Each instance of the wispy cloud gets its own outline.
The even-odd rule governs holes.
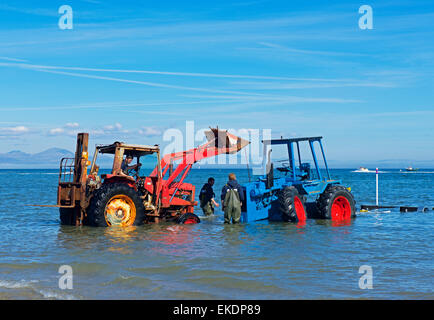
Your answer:
[[[79,123],[75,122],[71,122],[67,123],[61,127],[59,127],[53,128],[48,130],[48,135],[51,136],[64,135],[75,136],[78,132],[80,127]]]
[[[86,78],[111,81],[128,83],[142,85],[153,87],[174,89],[192,91],[196,91],[216,93],[224,93],[244,95],[263,95],[258,93],[251,93],[235,91],[213,89],[194,87],[183,86],[160,83],[144,81],[132,80],[119,78],[100,76],[88,74],[67,72],[58,71],[39,68],[28,65],[20,64],[4,63],[0,63],[0,66],[17,67],[24,68],[40,72],[44,72],[48,73],[64,75],[75,77],[79,77]]]
[[[92,109],[101,109],[126,111],[131,108],[136,109],[140,109],[144,112],[151,112],[162,113],[159,111],[155,111],[155,107],[162,107],[181,106],[196,105],[215,104],[216,100],[191,100],[189,101],[164,101],[148,103],[114,102],[94,103],[86,103],[74,105],[54,106],[45,106],[23,107],[0,107],[0,111],[14,111],[12,112],[21,111],[51,111],[83,109],[89,110]],[[234,100],[220,100],[219,103],[230,103],[234,102]],[[143,111],[143,108],[148,108],[152,111]]]
[[[280,100],[291,103],[298,102],[354,102],[358,100],[353,100],[334,98],[320,98],[277,96],[268,96],[263,93],[240,91],[215,89],[175,85],[145,81],[134,80],[89,74],[58,71],[63,69],[70,70],[110,72],[141,73],[154,73],[179,76],[190,76],[235,78],[264,79],[272,80],[273,79],[291,79],[299,81],[301,78],[294,78],[263,76],[251,76],[197,73],[189,73],[129,70],[70,67],[44,66],[31,64],[13,63],[0,63],[0,66],[9,67],[15,67],[56,74],[94,79],[129,83],[154,87],[191,91],[197,91],[210,93],[225,94],[224,96],[215,96],[209,95],[204,97],[210,98],[229,99],[241,99],[244,95],[248,99],[265,99]],[[235,82],[235,84],[241,84],[253,90],[262,89],[291,89],[314,88],[346,87],[361,87],[366,86],[389,87],[393,85],[384,83],[350,82],[343,83],[344,79],[303,79],[306,81],[319,81],[327,83],[305,84],[294,84],[246,82],[246,83]]]
[[[121,123],[117,122],[113,124],[106,125],[103,127],[104,133],[109,134],[128,133],[131,131],[127,129],[124,129]]]
[[[19,125],[20,126],[8,127],[0,127],[0,138],[7,138],[7,137],[11,138],[20,136],[31,133],[31,129],[30,128],[25,126]]]
[[[312,103],[316,102],[321,103],[357,103],[362,102],[362,100],[354,99],[344,99],[338,98],[320,97],[322,98],[314,97],[316,98],[308,97],[297,96],[277,95],[265,95],[261,97],[227,96],[200,95],[199,95],[183,94],[182,96],[186,97],[195,98],[212,98],[219,99],[217,98],[240,100],[248,102],[253,102],[268,103],[272,102],[281,103]]]
[[[62,134],[66,131],[65,130],[64,128],[52,128],[54,129],[50,129],[48,133],[49,135],[53,136]]]
[[[315,55],[332,56],[355,56],[357,57],[370,56],[372,55],[353,52],[346,52],[330,51],[314,50],[310,50],[295,48],[291,48],[280,44],[265,42],[259,42],[259,44],[265,47],[291,53]]]
[[[399,117],[420,116],[434,116],[434,111],[426,110],[415,110],[413,111],[392,112],[381,112],[366,114],[355,115],[355,116],[366,117],[370,117],[368,118],[375,117]],[[431,108],[434,109],[434,106]],[[407,120],[402,120],[405,121]]]
[[[276,82],[231,82],[231,84],[240,89],[257,90],[274,90],[297,89],[327,88],[359,87],[365,87],[388,88],[392,88],[397,86],[396,84],[389,82],[372,82],[360,81],[358,82],[341,82],[325,83],[319,82],[315,83],[311,82],[288,83]]]
[[[61,127],[57,127],[49,129],[47,133],[50,136],[76,136],[77,133],[85,131],[97,136],[105,135],[124,134],[131,132],[123,128],[121,124],[117,122],[113,124],[109,124],[98,128],[85,128],[80,126],[79,123],[74,122],[72,123],[67,123]]]
[[[239,78],[246,79],[269,80],[278,80],[301,81],[312,81],[335,82],[347,81],[349,79],[334,79],[320,78],[286,77],[276,76],[254,75],[226,74],[204,73],[178,72],[164,71],[142,70],[119,69],[105,68],[72,67],[64,66],[54,66],[31,64],[18,64],[0,63],[0,66],[11,67],[16,67],[33,69],[44,70],[61,70],[82,71],[86,71],[116,73],[135,73],[142,74],[165,75],[173,76],[194,77],[219,78]]]
[[[1,60],[11,61],[18,62],[28,62],[28,60],[14,58],[1,56],[0,59]]]
[[[1,4],[0,7],[0,11],[9,11],[22,13],[27,14],[42,16],[46,16],[51,17],[58,16],[57,7],[54,6],[53,9],[39,8],[32,8],[24,4],[18,7],[11,6],[6,4]]]
[[[160,136],[163,134],[163,130],[160,128],[150,126],[152,127],[143,127],[138,131],[140,135],[148,137]]]
[[[67,42],[70,49],[75,43],[79,43],[81,49],[84,43],[88,47],[102,46],[135,45],[160,45],[168,44],[173,45],[178,44],[183,46],[192,44],[207,46],[218,44],[229,44],[237,46],[242,43],[271,42],[275,40],[294,39],[316,39],[331,35],[323,28],[334,21],[343,19],[353,16],[348,12],[337,12],[333,14],[320,12],[293,12],[270,17],[246,19],[201,20],[179,21],[175,22],[171,20],[151,25],[138,23],[133,10],[128,11],[130,16],[128,20],[122,20],[115,16],[109,23],[105,18],[106,13],[100,17],[91,12],[87,13],[80,11],[80,15],[93,20],[92,24],[82,24],[76,23],[74,33],[67,37],[62,36],[50,28],[41,28],[34,32],[23,32],[19,30],[8,30],[9,35],[11,31],[15,35],[7,37],[11,40],[19,39],[17,41],[2,41],[0,47],[25,47],[32,46],[34,50],[38,44],[44,46],[53,46],[57,48]],[[306,28],[319,28],[320,32],[306,33]],[[333,36],[338,40],[344,40],[342,36]],[[34,14],[39,11],[37,9],[33,9]],[[347,34],[346,38],[351,39]],[[56,16],[57,12],[53,10]]]
[[[51,128],[47,132],[47,136],[65,136],[74,137],[80,132],[88,132],[91,136],[100,137],[114,137],[118,138],[121,136],[125,137],[130,136],[138,136],[151,137],[158,136],[162,135],[164,129],[156,126],[143,126],[139,128],[131,128],[125,129],[121,123],[117,122],[113,124],[109,124],[98,127],[88,128],[90,127],[83,127],[76,123],[68,123],[60,127]],[[0,137],[1,135],[1,129],[0,131]]]
[[[69,123],[65,124],[65,127],[68,128],[77,128],[79,127],[79,123],[75,122],[71,122],[73,123]]]
[[[6,127],[0,128],[0,132],[4,133],[17,134],[21,134],[28,133],[30,129],[24,126],[17,126],[15,127]]]

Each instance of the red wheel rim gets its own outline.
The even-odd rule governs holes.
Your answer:
[[[332,220],[339,221],[351,219],[351,208],[349,200],[346,197],[342,196],[338,196],[334,201],[332,205],[331,212],[331,218]]]
[[[294,206],[297,217],[299,222],[304,222],[306,219],[306,213],[302,202],[299,197],[295,196],[294,199]]]
[[[197,222],[195,218],[189,218],[185,220],[184,224],[196,224]]]

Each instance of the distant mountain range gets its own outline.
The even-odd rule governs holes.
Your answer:
[[[30,169],[28,168],[43,169],[58,168],[60,163],[61,158],[74,158],[74,153],[68,150],[59,148],[51,148],[41,152],[33,154],[26,153],[18,150],[14,150],[7,153],[0,153],[0,169]],[[356,169],[362,166],[371,169],[375,169],[376,167],[385,169],[388,168],[403,169],[409,166],[416,168],[434,168],[434,160],[420,160],[399,159],[395,160],[378,160],[362,161],[328,160],[328,163],[331,168],[352,168]],[[194,167],[195,169],[204,168],[202,169],[221,168],[246,168],[246,165],[210,165],[197,163]],[[98,161],[102,168],[111,168],[111,159],[103,158]],[[90,155],[90,160],[93,155]]]
[[[69,158],[74,157],[74,153],[68,150],[57,148],[51,148],[44,151],[35,154],[31,154],[27,153],[17,150],[11,151],[7,153],[0,153],[0,168],[55,168],[59,166],[61,158],[67,157]]]

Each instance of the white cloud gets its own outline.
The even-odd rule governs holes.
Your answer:
[[[108,133],[101,129],[94,129],[96,130],[92,130],[88,133],[92,136],[102,136]]]
[[[60,127],[53,128],[48,131],[48,135],[52,136],[61,135],[65,135],[74,136],[78,133],[77,128],[79,128],[79,124],[76,122],[69,122],[71,123],[66,123],[64,126]]]
[[[3,136],[13,136],[25,134],[30,132],[30,130],[28,127],[24,126],[17,126],[13,127],[0,127],[0,135]]]
[[[50,135],[56,135],[64,133],[65,130],[62,128],[52,128],[54,129],[50,129],[49,132]]]
[[[82,128],[79,124],[75,122],[71,122],[64,125],[65,126],[53,128],[48,131],[48,135],[53,136],[59,135],[76,136],[80,132],[88,132],[90,135],[95,136],[113,135],[122,134],[126,134],[131,131],[123,129],[122,124],[118,123],[103,126],[99,128]]]
[[[122,129],[122,125],[120,123],[116,123],[113,125],[108,125],[104,126],[104,128],[103,129],[107,131],[120,131]]]
[[[150,137],[154,136],[158,136],[163,134],[162,130],[156,127],[141,127],[143,128],[139,129],[139,134]]]
[[[74,123],[68,123],[63,127],[70,128],[78,128],[79,126],[80,125],[76,122],[72,122]]]
[[[29,132],[29,128],[28,128],[24,126],[16,126],[18,127],[14,127],[10,128],[10,131],[17,134],[25,133]]]

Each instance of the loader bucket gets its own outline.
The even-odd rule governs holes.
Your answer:
[[[214,145],[218,148],[227,148],[226,153],[231,154],[236,153],[249,144],[250,144],[250,141],[236,136],[232,134],[225,130],[221,130],[217,128],[210,128],[210,131],[205,131],[205,135],[208,141]]]

